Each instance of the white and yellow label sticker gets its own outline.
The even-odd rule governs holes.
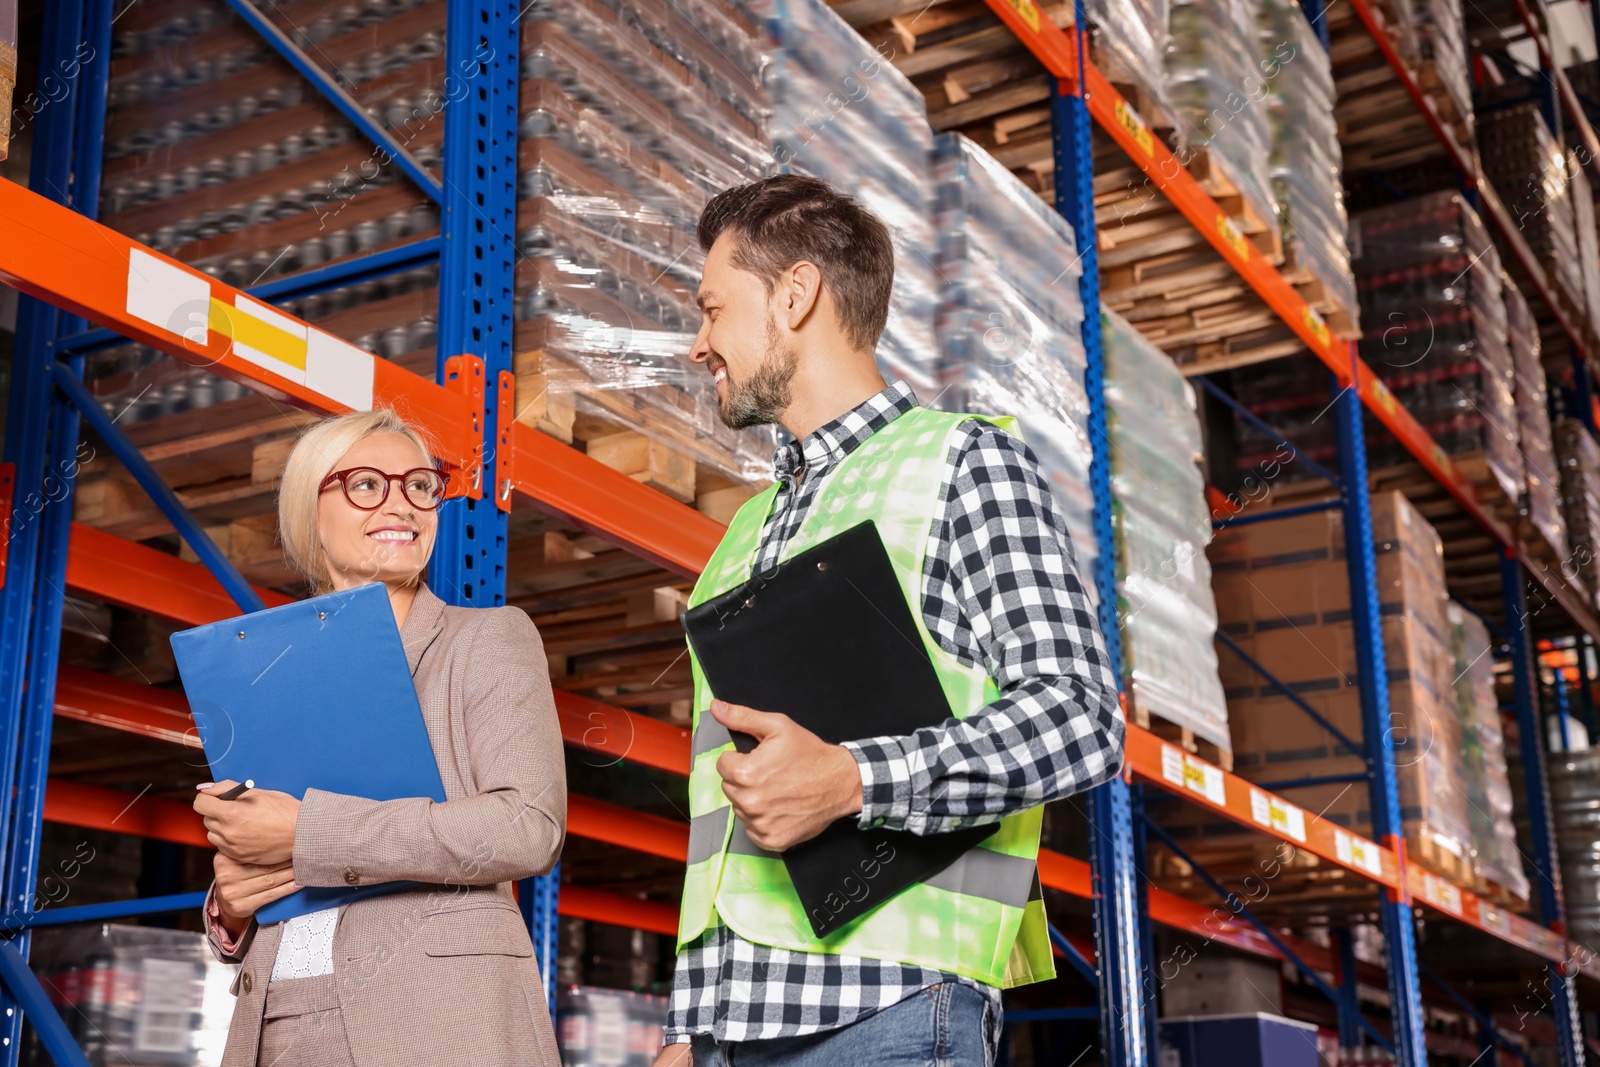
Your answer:
[[[1201,796],[1217,806],[1226,806],[1225,776],[1221,770],[1182,751],[1174,746],[1162,744],[1162,773],[1165,780]]]
[[[1154,138],[1150,130],[1135,110],[1124,99],[1118,98],[1114,106],[1115,119],[1132,137],[1144,155],[1148,157],[1153,155]]]
[[[1345,865],[1365,870],[1374,875],[1382,876],[1381,854],[1378,845],[1337,829],[1334,834],[1336,858]]]
[[[1274,795],[1252,788],[1250,797],[1252,818],[1259,824],[1303,844],[1306,840],[1306,824],[1303,810]]]
[[[1240,257],[1248,259],[1251,245],[1226,214],[1218,213],[1216,225],[1217,231],[1222,238]]]

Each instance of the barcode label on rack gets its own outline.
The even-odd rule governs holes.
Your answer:
[[[1227,215],[1219,213],[1217,218],[1216,227],[1219,234],[1238,256],[1248,260],[1251,246]]]
[[[1424,898],[1437,907],[1453,915],[1460,916],[1463,911],[1463,901],[1460,890],[1452,884],[1431,873],[1424,872]]]
[[[1226,806],[1225,778],[1221,770],[1190,755],[1173,746],[1163,744],[1162,749],[1162,773],[1165,780],[1203,797],[1215,805]]]
[[[1373,843],[1336,829],[1334,833],[1336,858],[1343,864],[1365,870],[1375,875],[1382,875],[1381,855],[1377,846]]]
[[[1145,156],[1153,155],[1153,135],[1137,112],[1124,100],[1119,98],[1115,103],[1114,112],[1116,119],[1135,141]]]
[[[1478,898],[1478,919],[1480,926],[1489,931],[1497,933],[1503,936],[1510,936],[1510,925],[1507,914],[1484,899]]]
[[[1252,818],[1259,824],[1282,834],[1302,844],[1306,842],[1305,813],[1297,807],[1277,797],[1252,787],[1251,792]]]

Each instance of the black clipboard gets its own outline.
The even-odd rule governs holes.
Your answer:
[[[712,692],[719,699],[764,711],[784,713],[832,744],[884,735],[906,735],[952,718],[949,706],[875,524],[868,520],[683,613],[682,623]],[[860,830],[853,815],[783,853],[786,868],[816,935],[822,938],[916,883],[930,879],[999,828],[994,824],[925,836],[884,829]],[[733,733],[736,749],[746,753],[756,746],[749,734]]]

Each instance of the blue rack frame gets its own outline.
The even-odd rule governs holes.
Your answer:
[[[439,183],[398,150],[389,155],[443,208],[441,236],[256,287],[259,298],[280,302],[425,263],[437,256],[441,264],[441,300],[438,375],[482,375],[480,427],[485,442],[483,499],[452,501],[443,511],[434,578],[438,592],[453,603],[489,606],[505,602],[507,535],[505,458],[495,449],[500,383],[510,373],[514,267],[518,7],[514,0],[451,0],[448,14],[447,67],[464,92],[447,91],[445,173]],[[188,894],[34,913],[31,907],[49,746],[79,411],[70,400],[84,354],[119,342],[112,331],[96,330],[44,303],[24,297],[17,336],[17,357],[4,459],[16,465],[16,498],[43,497],[47,475],[65,483],[67,494],[10,532],[7,582],[0,589],[0,726],[20,758],[0,762],[0,851],[8,925],[21,934],[0,951],[1,1065],[17,1062],[22,1007],[39,1019],[44,1044],[59,1064],[84,1062],[26,968],[27,931],[36,926],[194,908],[200,895]],[[1119,1067],[1143,1067],[1156,1058],[1156,994],[1150,974],[1151,932],[1141,860],[1147,835],[1166,837],[1144,818],[1138,792],[1119,777],[1090,795],[1097,963],[1092,967],[1057,933],[1057,944],[1098,988],[1104,1062]],[[1083,265],[1084,326],[1099,556],[1094,574],[1107,648],[1120,677],[1121,650],[1118,618],[1092,186],[1091,118],[1082,96],[1059,92],[1052,97],[1057,208],[1074,224]],[[50,107],[37,124],[32,186],[89,215],[96,210],[110,45],[111,0],[58,0],[48,5],[42,67],[72,56],[79,40],[97,42],[90,60],[71,64],[71,105]],[[1387,705],[1377,604],[1360,406],[1348,391],[1338,403],[1340,507],[1344,514],[1362,681],[1363,718],[1377,836],[1397,841],[1399,823]],[[1524,756],[1537,784],[1534,818],[1544,920],[1559,926],[1562,912],[1541,762],[1539,718],[1522,574],[1510,560],[1503,575]],[[1379,903],[1389,942],[1389,980],[1400,1063],[1425,1065],[1418,966],[1408,901],[1387,896]],[[521,903],[553,1001],[558,871],[521,885]],[[1341,1043],[1359,1043],[1362,1030],[1349,937],[1340,937],[1340,986],[1324,988],[1340,1007]],[[1565,1067],[1583,1062],[1572,981],[1551,968]],[[191,540],[225,583],[231,567],[196,528]],[[1082,1019],[1085,1008],[1013,1013],[1016,1020]],[[349,101],[331,80],[302,70],[346,115]],[[363,114],[349,116],[382,149],[390,142]],[[1290,508],[1228,522],[1268,521],[1311,510]],[[299,49],[269,32],[272,46],[294,63]],[[245,0],[226,1],[253,24],[260,14]],[[1326,42],[1319,0],[1303,0]],[[234,588],[243,604],[253,596],[242,582]],[[1493,1023],[1483,1017],[1486,1040],[1494,1040]],[[110,442],[122,435],[101,425]]]

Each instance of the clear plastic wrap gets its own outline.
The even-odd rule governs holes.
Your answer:
[[[1210,539],[1212,521],[1199,468],[1202,440],[1193,391],[1170,357],[1144,339],[1132,326],[1109,310],[1102,310],[1102,344],[1105,355],[1105,395],[1110,429],[1113,518],[1117,536],[1119,609],[1123,639],[1123,667],[1132,701],[1147,711],[1185,727],[1227,751],[1232,747],[1213,637],[1217,620],[1205,547]]]
[[[29,963],[46,989],[52,990],[57,1008],[92,1067],[135,1064],[144,1067],[214,1067],[221,1062],[235,999],[228,990],[237,968],[215,961],[199,933],[127,925],[103,923],[41,929],[36,932]],[[53,1062],[31,1031],[18,1060],[25,1067],[43,1067]]]
[[[933,262],[931,155],[934,135],[920,91],[821,0],[759,0],[750,7],[763,16],[773,56],[762,77],[773,106],[769,130],[775,162],[785,169],[816,176],[849,193],[886,223],[895,244],[895,277],[888,322],[876,354],[886,375],[905,379],[924,399],[936,392],[934,319],[939,299],[939,282]]]
[[[1088,0],[1084,8],[1096,34],[1096,44],[1107,77],[1114,83],[1133,82],[1159,109],[1170,111],[1162,72],[1169,40],[1169,0]]]
[[[1472,84],[1468,55],[1462,0],[1410,0],[1409,22],[1421,64],[1423,85],[1441,87],[1456,115],[1445,115],[1447,120],[1456,119],[1469,129],[1473,125]],[[1398,6],[1407,6],[1404,0]]]
[[[1256,0],[1179,0],[1171,5],[1169,17],[1170,41],[1165,63],[1166,89],[1180,138],[1190,146],[1208,149],[1261,223],[1276,233],[1278,225],[1269,164],[1272,137],[1265,102],[1265,64],[1260,55]]]
[[[1086,360],[1081,340],[1083,312],[1078,290],[1079,262],[1072,228],[991,156],[959,133],[938,136],[935,148],[937,268],[944,285],[936,322],[939,386],[923,399],[939,408],[1018,416],[1025,437],[1044,467],[1072,538],[1080,571],[1087,576],[1099,551],[1093,526],[1093,497],[1089,485],[1090,444],[1087,434],[1088,400],[1083,386]]]
[[[1553,555],[1546,554],[1551,561],[1565,559],[1568,554],[1566,531],[1561,510],[1558,466],[1555,456],[1548,410],[1548,396],[1544,370],[1540,357],[1539,331],[1528,304],[1509,276],[1502,276],[1507,310],[1508,334],[1515,370],[1518,435],[1525,475],[1525,496],[1520,506],[1526,520],[1544,541]]]
[[[1561,568],[1562,577],[1583,589],[1592,605],[1600,595],[1600,491],[1600,447],[1581,422],[1567,415],[1554,420],[1552,431],[1558,465],[1562,510],[1569,541],[1569,555]]]
[[[1590,323],[1600,328],[1600,234],[1597,234],[1594,204],[1591,186],[1576,152],[1568,152],[1567,166],[1577,239],[1579,265],[1583,286],[1584,300],[1580,309],[1587,314]]]
[[[1514,368],[1507,335],[1507,316],[1499,258],[1483,223],[1457,192],[1445,191],[1361,213],[1352,220],[1352,241],[1364,332],[1360,345],[1361,355],[1447,454],[1481,458],[1489,477],[1512,502],[1523,494],[1524,470],[1518,442]],[[1390,448],[1398,463],[1402,454]]]
[[[1503,889],[1518,899],[1528,900],[1529,888],[1512,819],[1513,802],[1495,684],[1494,645],[1482,621],[1452,601],[1447,607],[1455,659],[1455,697],[1463,725],[1464,757],[1474,868],[1478,877]]]
[[[1267,99],[1271,130],[1270,172],[1289,257],[1319,281],[1333,303],[1353,316],[1357,310],[1357,299],[1347,244],[1348,223],[1344,207],[1340,166],[1341,152],[1333,114],[1336,94],[1328,55],[1296,0],[1260,0],[1261,41],[1269,94]]]
[[[1587,298],[1578,258],[1579,248],[1564,151],[1551,135],[1537,104],[1530,102],[1489,110],[1478,117],[1477,136],[1483,171],[1501,197],[1527,243],[1544,266],[1556,288],[1567,298],[1573,308],[1584,308]]]

